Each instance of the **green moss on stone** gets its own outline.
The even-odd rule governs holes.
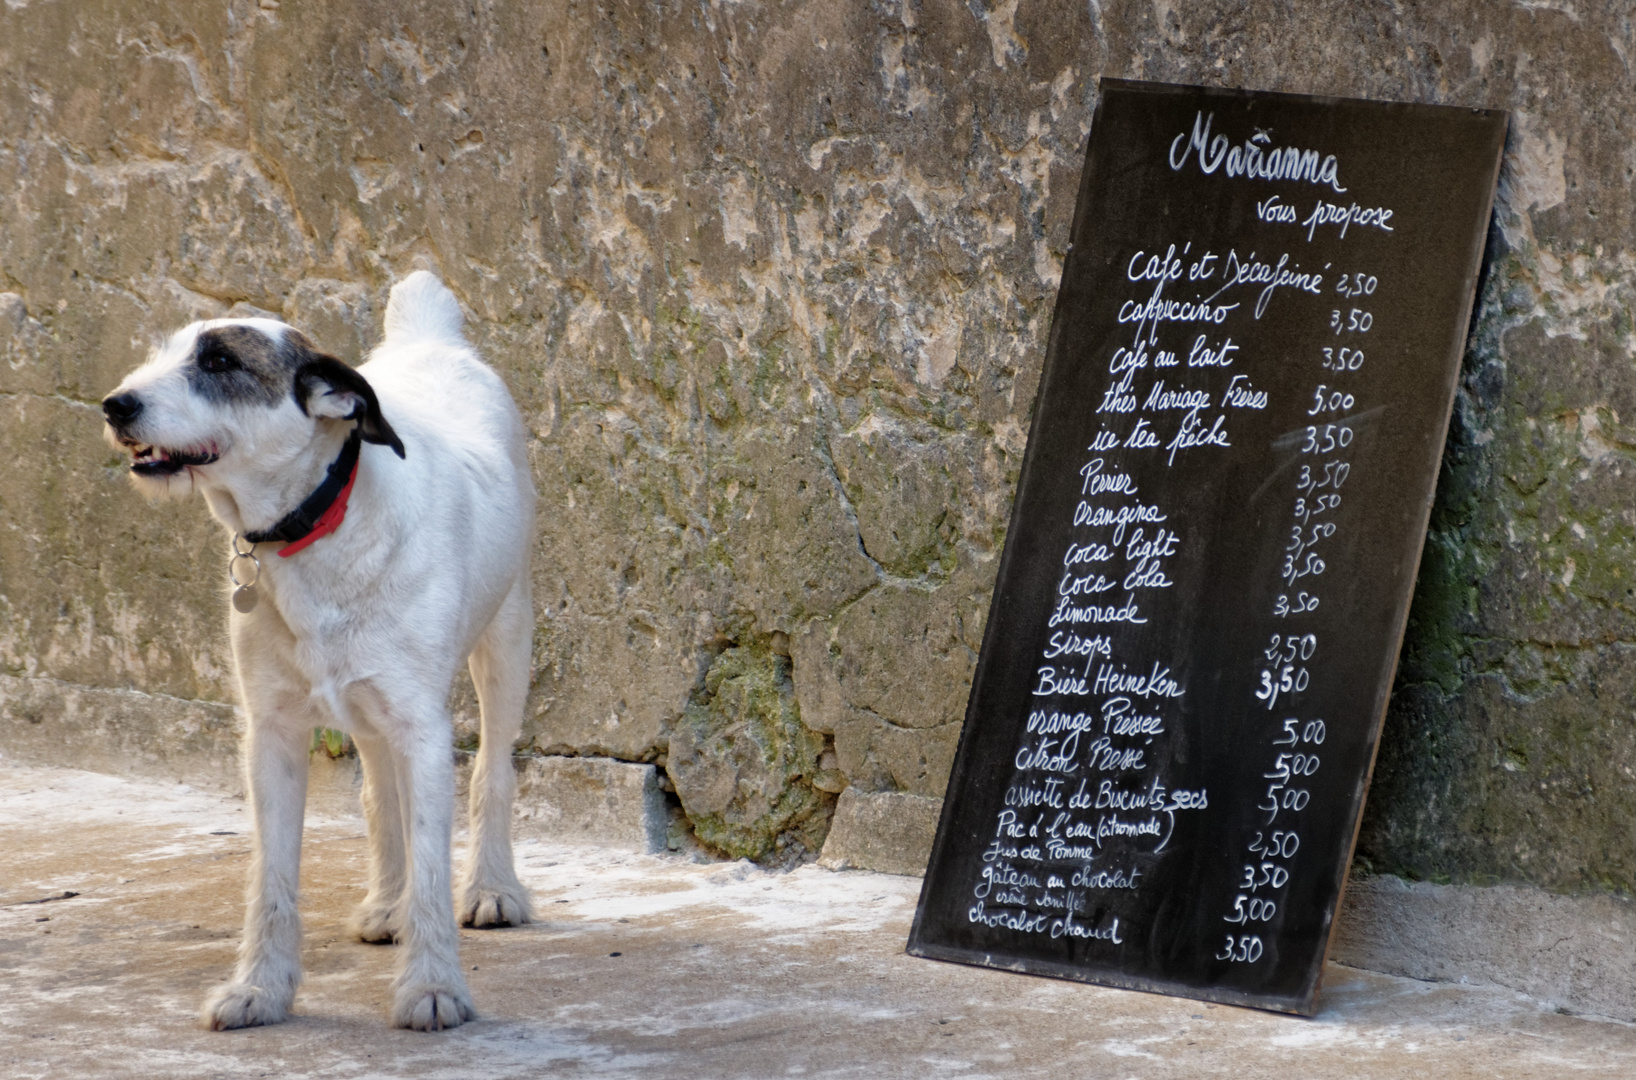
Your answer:
[[[1636,807],[1636,735],[1625,721],[1635,673],[1629,659],[1636,634],[1636,520],[1631,517],[1627,478],[1636,473],[1636,401],[1622,384],[1623,342],[1608,326],[1568,324],[1539,286],[1533,251],[1503,251],[1493,264],[1468,355],[1360,841],[1358,865],[1419,880],[1468,883],[1525,882],[1563,891],[1636,887],[1636,855],[1622,839]]]
[[[790,677],[790,660],[759,644],[727,649],[714,661],[672,734],[667,769],[697,837],[706,845],[731,857],[764,860],[798,843],[807,851],[817,851],[827,830],[833,797],[813,787],[824,740],[802,724]]]
[[[329,759],[338,759],[355,753],[350,739],[345,733],[327,728],[314,728],[310,754],[324,753]]]

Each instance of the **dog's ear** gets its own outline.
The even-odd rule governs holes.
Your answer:
[[[391,447],[400,458],[405,458],[405,449],[400,439],[383,416],[374,390],[359,372],[334,357],[316,354],[299,366],[294,379],[294,399],[305,414],[324,418],[357,420],[361,436],[366,441]]]

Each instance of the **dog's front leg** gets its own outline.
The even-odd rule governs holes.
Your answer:
[[[253,705],[245,751],[246,771],[255,832],[243,936],[235,978],[209,994],[201,1020],[208,1029],[220,1030],[278,1023],[287,1018],[300,977],[301,921],[297,906],[301,839],[308,777],[308,728],[256,715]]]
[[[451,892],[451,840],[454,793],[453,761],[449,743],[449,724],[439,709],[426,708],[414,719],[411,729],[395,740],[401,804],[407,836],[409,871],[401,935],[403,953],[395,986],[393,1021],[397,1026],[429,1031],[455,1027],[476,1015],[459,963],[459,943]]]

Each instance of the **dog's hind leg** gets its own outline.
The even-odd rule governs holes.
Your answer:
[[[396,938],[402,926],[401,906],[406,879],[405,828],[399,799],[398,780],[390,751],[378,733],[360,727],[351,733],[363,766],[362,803],[366,818],[369,849],[369,881],[367,895],[355,910],[348,924],[349,931],[364,942],[387,943]]]
[[[398,1026],[427,1031],[456,1027],[476,1014],[459,962],[459,938],[452,905],[450,866],[454,791],[453,765],[444,690],[395,688],[384,702],[382,730],[391,747],[406,828],[408,880],[403,898],[399,972],[394,984],[393,1022]]]
[[[463,925],[482,927],[524,924],[534,918],[529,893],[516,876],[511,840],[512,807],[516,782],[511,750],[520,730],[530,673],[533,620],[527,575],[518,580],[471,654],[469,665],[482,707],[480,743],[469,791],[470,849],[456,892],[456,914]]]
[[[206,1028],[220,1030],[278,1023],[286,1018],[300,979],[301,920],[297,906],[301,839],[308,778],[308,750],[313,717],[305,706],[305,696],[281,671],[271,648],[245,641],[245,635],[234,633],[234,645],[249,718],[244,753],[254,832],[243,937],[235,977],[209,994],[201,1019]]]

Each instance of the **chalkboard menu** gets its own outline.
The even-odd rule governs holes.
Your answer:
[[[1103,80],[1023,468],[957,758],[908,949],[917,955],[1311,1015],[1369,779],[1433,498],[1505,135],[1504,113]]]

